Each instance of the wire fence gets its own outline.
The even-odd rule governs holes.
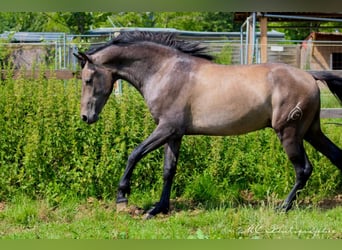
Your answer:
[[[33,77],[29,70],[38,67],[42,64],[47,65],[53,70],[56,77],[62,79],[68,79],[79,76],[77,59],[73,55],[73,53],[86,50],[92,46],[96,46],[109,40],[110,36],[88,36],[84,37],[76,37],[76,41],[68,39],[64,39],[56,41],[28,43],[10,43],[6,42],[0,43],[0,65],[4,70],[6,61],[10,61],[18,72],[24,69],[28,70],[27,75]],[[270,40],[267,46],[267,61],[273,63],[285,63],[306,70],[342,70],[342,41],[317,41],[313,42],[307,41],[296,41]],[[237,38],[236,40],[201,40],[200,42],[209,48],[210,52],[214,54],[225,53],[229,53],[229,64],[244,64],[245,53],[247,44],[241,44]],[[342,118],[342,109],[322,111],[323,118],[328,117]],[[261,48],[260,44],[255,44],[253,63],[260,63],[260,52]],[[44,76],[50,77],[52,73],[47,71]],[[5,77],[6,73],[1,72],[1,78]],[[118,91],[121,92],[121,84],[118,84]]]
[[[73,54],[79,51],[83,51],[91,47],[108,40],[108,37],[89,37],[83,38],[76,42],[72,41],[68,42],[62,41],[31,43],[0,43],[0,61],[3,65],[7,61],[11,61],[16,69],[24,68],[29,69],[40,64],[47,64],[56,70],[64,69],[77,70],[77,61]],[[306,70],[342,70],[342,41],[317,41],[309,43],[305,41],[288,41],[280,40],[278,41],[270,41],[267,46],[267,62],[274,62],[285,63]],[[241,44],[239,40],[221,40],[211,41],[201,41],[213,54],[226,53],[230,53],[230,64],[243,64],[247,62],[241,60],[245,57],[245,48],[246,44]],[[255,52],[253,56],[253,63],[260,63],[260,52],[261,48],[260,44],[255,44]],[[229,48],[228,50],[223,48]]]
[[[276,63],[284,63],[306,70],[342,70],[342,41],[316,41],[308,44],[306,41],[290,41],[278,40],[280,41],[273,40],[267,44],[267,62]],[[221,41],[221,43],[215,42],[208,42],[207,44],[211,47],[215,53],[219,53],[225,45],[231,47],[231,64],[246,64],[246,50],[247,44],[241,44],[237,41]],[[261,63],[261,44],[254,44],[255,50],[252,60],[253,63]]]

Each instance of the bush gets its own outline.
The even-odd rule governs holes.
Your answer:
[[[115,199],[117,186],[126,164],[129,152],[151,133],[155,126],[141,96],[132,88],[125,85],[123,96],[112,96],[105,107],[100,119],[96,124],[89,126],[82,122],[79,116],[80,81],[75,79],[67,81],[41,78],[37,80],[20,78],[16,80],[8,78],[0,84],[0,200],[5,200],[13,196],[21,194],[36,198],[43,197],[57,203],[71,197],[94,197]],[[242,199],[241,192],[249,193],[256,199],[264,199],[271,194],[276,194],[282,198],[288,193],[294,182],[294,171],[272,130],[268,129],[241,136],[225,137],[188,136],[184,137],[172,197],[181,196],[200,201],[223,202],[230,200],[238,201]],[[341,189],[341,180],[339,171],[325,158],[308,146],[308,156],[315,167],[313,175],[304,192],[304,196],[319,197],[333,194]],[[150,154],[139,163],[132,178],[132,192],[145,192],[153,194],[158,198],[161,188],[162,180],[163,150],[161,149]],[[338,130],[333,124],[324,126],[328,136],[338,145],[342,145],[342,139]]]
[[[232,63],[232,48],[231,44],[227,44],[225,45],[224,45],[221,51],[215,57],[215,62],[219,64],[226,64],[228,65]]]

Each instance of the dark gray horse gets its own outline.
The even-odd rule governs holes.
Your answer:
[[[160,200],[147,214],[149,218],[161,212],[168,213],[171,187],[175,173],[182,137],[186,135],[234,135],[246,133],[268,127],[272,127],[279,138],[296,172],[296,181],[283,206],[286,211],[290,209],[298,191],[303,189],[312,172],[312,167],[303,146],[303,140],[308,141],[315,148],[329,158],[332,163],[342,170],[342,151],[322,133],[320,125],[320,93],[316,80],[323,80],[335,95],[342,101],[342,79],[327,73],[309,73],[284,64],[263,64],[231,66],[219,65],[212,62],[211,58],[199,44],[176,40],[172,34],[137,32],[126,32],[119,35],[107,44],[87,52],[75,55],[80,61],[82,69],[81,119],[90,124],[97,121],[100,113],[112,91],[114,82],[118,79],[123,79],[131,83],[141,94],[144,98],[157,126],[151,135],[138,146],[129,156],[126,168],[118,187],[117,204],[126,205],[128,201],[127,196],[130,192],[130,181],[132,173],[138,161],[147,154],[161,146],[165,145],[164,184]]]

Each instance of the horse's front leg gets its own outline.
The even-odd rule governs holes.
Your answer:
[[[155,206],[155,207],[148,211],[145,217],[147,220],[159,213],[169,213],[170,199],[171,189],[174,176],[175,176],[179,153],[182,137],[178,137],[176,138],[171,138],[165,145],[164,168],[164,172],[163,176],[164,182],[163,188],[160,200]]]
[[[158,148],[163,145],[174,132],[175,130],[167,125],[165,124],[163,125],[158,125],[157,127],[151,135],[137,147],[133,151],[128,158],[127,164],[123,175],[121,179],[119,184],[116,203],[117,203],[117,210],[119,211],[125,209],[128,202],[127,196],[130,192],[130,180],[134,169],[138,161],[150,152]]]

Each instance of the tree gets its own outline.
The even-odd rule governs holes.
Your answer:
[[[38,12],[0,12],[0,29],[1,33],[5,31],[39,31],[46,21],[46,20],[42,14]]]
[[[93,26],[100,26],[103,24],[108,25],[107,18],[112,13],[106,12],[0,12],[0,33],[3,33],[5,31],[14,31],[18,32],[20,31],[43,32],[63,32],[77,34],[83,34],[87,31]]]
[[[121,12],[117,13],[113,13],[110,17],[112,24],[116,27],[155,27],[155,16],[153,12]]]
[[[225,31],[239,31],[241,23],[233,22],[234,12],[114,12],[19,12],[0,12],[0,33],[7,31],[25,31],[48,32],[62,32],[76,34],[84,34],[90,29],[94,28],[111,26],[122,27],[144,27],[167,28],[173,28],[181,30],[204,31],[212,31],[216,32]],[[277,27],[273,29],[284,32],[287,39],[298,40],[304,39],[311,31],[323,31],[332,32],[338,29],[342,29],[342,23],[301,21],[302,22],[277,22],[268,24],[269,28]]]
[[[105,21],[110,14],[111,13],[105,12],[59,12],[55,13],[53,13],[50,17],[56,22],[63,25],[68,28],[69,32],[69,33],[78,34],[83,34],[87,31],[93,27],[91,26],[101,23]]]
[[[300,22],[277,22],[269,23],[268,25],[270,30],[272,27],[276,27],[277,30],[284,33],[285,34],[285,38],[289,40],[302,40],[306,38],[311,32],[334,32],[338,31],[342,29],[342,27],[341,23],[336,22],[310,21],[304,21]]]
[[[232,12],[205,12],[203,13],[204,19],[204,30],[208,30],[216,32],[223,32],[223,31],[227,32],[232,31],[239,31],[240,29],[241,23],[234,22],[234,13]]]
[[[204,31],[234,31],[239,29],[239,26],[233,23],[233,12],[121,12],[119,13],[113,13],[110,18],[115,26],[122,27],[144,27],[167,28],[173,28],[181,30]]]
[[[120,12],[116,13],[106,12],[15,12],[7,13],[0,13],[0,32],[9,31],[21,31],[62,32],[76,34],[85,34],[89,29],[106,26],[127,27],[145,27],[168,28],[173,28],[182,30],[205,31],[233,31],[239,28],[233,21],[233,13],[229,12]]]

